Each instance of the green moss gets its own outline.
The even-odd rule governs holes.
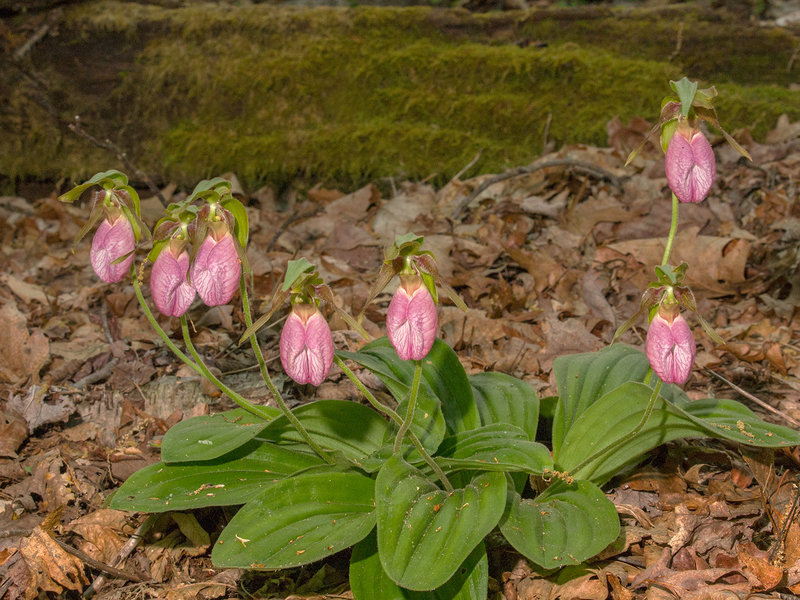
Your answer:
[[[265,181],[281,184],[299,177],[354,186],[388,174],[419,178],[435,173],[441,183],[482,152],[476,171],[491,172],[532,161],[542,146],[545,121],[552,115],[548,138],[559,143],[606,143],[605,123],[615,115],[655,117],[669,79],[679,78],[688,63],[700,68],[706,56],[692,53],[708,23],[703,15],[678,11],[659,16],[596,11],[580,16],[571,12],[483,15],[423,8],[389,9],[382,8],[289,10],[260,5],[242,8],[201,5],[175,10],[110,2],[71,8],[63,30],[88,71],[74,74],[69,63],[48,65],[44,74],[63,92],[65,117],[79,111],[93,131],[105,123],[103,134],[118,142],[147,171],[190,185],[200,178],[234,170],[252,186]],[[42,113],[24,106],[26,95],[14,95],[9,114],[20,115],[10,139],[0,142],[0,172],[13,175],[78,176],[111,166],[110,157],[55,129]],[[720,117],[729,130],[752,126],[757,139],[767,133],[781,112],[800,119],[800,92],[787,89],[766,68],[758,80],[755,58],[742,61],[737,72],[715,78],[721,92]],[[790,47],[796,40],[779,32],[767,32],[758,48]],[[671,63],[665,48],[675,49],[675,30],[683,20],[683,47]],[[103,70],[110,63],[127,67],[110,78]],[[546,42],[546,46],[516,44],[521,38]]]

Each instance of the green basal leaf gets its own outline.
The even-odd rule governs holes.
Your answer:
[[[582,462],[601,449],[607,448],[626,437],[639,423],[647,407],[652,391],[646,384],[629,381],[605,394],[578,417],[569,430],[559,450],[553,453],[557,470],[569,472],[573,477],[589,480],[600,485],[606,482],[624,467],[640,460],[650,450],[670,440],[688,437],[702,437],[707,435],[706,428],[687,417],[661,397],[657,399],[649,420],[637,435],[612,451],[598,457],[576,470]]]
[[[282,287],[282,291],[286,292],[292,288],[301,277],[313,273],[317,268],[305,258],[301,258],[296,260],[292,260],[288,262],[287,270]]]
[[[553,424],[552,438],[554,453],[558,452],[568,431],[578,417],[605,394],[628,381],[643,381],[649,369],[649,364],[643,354],[633,347],[622,344],[615,344],[597,352],[569,355],[558,357],[554,363],[554,371],[560,398]]]
[[[353,548],[350,564],[350,584],[355,600],[486,600],[488,589],[488,561],[484,544],[480,542],[447,582],[434,590],[421,592],[408,590],[400,587],[391,580],[382,567],[378,554],[376,533],[374,531]]]
[[[503,473],[483,473],[477,476],[464,488],[448,493],[398,456],[392,456],[379,472],[375,485],[377,505],[377,536],[380,561],[387,575],[399,586],[418,591],[433,590],[445,584],[489,532],[494,528],[504,511],[506,495],[506,479]]]
[[[307,430],[312,439],[324,448],[340,452],[349,459],[356,462],[380,449],[383,445],[389,428],[388,424],[377,412],[366,406],[351,401],[333,400],[319,400],[294,408],[293,412]],[[259,434],[258,438],[279,443],[302,443],[303,439],[285,416],[280,416],[273,421]]]
[[[503,373],[491,372],[486,372],[468,376],[482,424],[508,423],[521,427],[525,432],[529,440],[535,441],[539,417],[539,400],[534,389],[524,381]]]
[[[161,450],[162,460],[169,463],[192,462],[216,459],[245,444],[262,431],[269,421],[265,419],[260,419],[246,410],[240,408],[225,412],[209,415],[193,417],[178,423],[168,430],[162,440]],[[261,407],[266,413],[276,417],[281,414],[279,409],[271,407]]]
[[[685,118],[688,116],[695,98],[698,86],[696,82],[691,82],[685,77],[678,81],[670,81],[671,88],[678,94],[681,104],[681,115]]]
[[[763,447],[785,447],[800,445],[800,433],[796,430],[766,422],[761,419],[745,406],[738,402],[727,399],[708,399],[684,402],[677,407],[687,415],[707,428],[712,437],[730,440],[752,446]]]
[[[451,434],[476,428],[481,422],[472,394],[472,390],[463,367],[454,351],[445,343],[437,339],[428,355],[423,361],[423,368],[420,386],[428,393],[439,399],[447,426],[447,431]],[[339,352],[339,356],[353,361],[369,369],[385,383],[395,398],[400,402],[408,395],[413,378],[414,365],[411,361],[401,361],[385,336],[366,345],[358,352]]]
[[[226,210],[230,211],[234,218],[236,224],[234,233],[242,249],[246,248],[249,237],[249,219],[244,205],[237,199],[231,196],[224,200],[221,204]]]
[[[236,514],[223,531],[213,549],[212,560],[217,567],[279,569],[311,563],[349,547],[363,539],[375,527],[375,481],[356,472],[310,472],[283,479],[267,487]]]
[[[143,468],[129,477],[111,499],[110,506],[115,509],[146,512],[158,512],[195,509],[210,506],[223,506],[244,504],[260,494],[262,490],[289,475],[305,469],[322,465],[322,460],[313,455],[299,452],[273,444],[250,441],[221,457],[208,461],[176,464],[160,462]]]
[[[445,439],[439,447],[436,458],[437,462],[447,471],[466,470],[517,471],[541,475],[545,469],[552,469],[553,463],[549,450],[541,444],[530,440],[524,430],[508,423],[498,423],[461,433]]]
[[[424,448],[430,453],[434,453],[440,445],[446,434],[447,428],[439,401],[426,391],[420,390],[417,397],[417,402],[411,428],[420,440]],[[384,441],[387,444],[392,444],[399,429],[393,423]],[[408,397],[399,404],[396,412],[405,418],[408,402]]]
[[[586,481],[577,481],[571,484],[557,481],[534,499],[524,499],[509,485],[506,512],[500,524],[500,530],[514,548],[535,563],[547,569],[552,569],[580,563],[596,555],[617,538],[620,526],[615,506],[596,485]]]

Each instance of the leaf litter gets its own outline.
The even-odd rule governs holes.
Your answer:
[[[207,549],[220,530],[220,509],[145,517],[104,509],[104,501],[129,474],[158,459],[157,443],[170,426],[186,417],[226,410],[231,405],[184,369],[149,331],[129,286],[106,287],[92,275],[86,243],[70,251],[81,209],[57,203],[55,190],[48,197],[0,197],[5,271],[0,279],[0,310],[7,326],[0,331],[0,521],[0,588],[7,598],[74,597],[99,577],[107,578],[96,598],[234,598],[242,587],[263,598],[349,598],[346,561],[338,559],[277,575],[213,569]],[[424,182],[380,181],[350,193],[322,187],[291,190],[280,197],[268,187],[244,196],[252,229],[249,250],[256,310],[264,312],[289,260],[303,255],[314,261],[342,307],[360,312],[382,259],[383,246],[399,234],[414,230],[436,254],[442,273],[470,307],[464,314],[444,299],[439,311],[441,337],[455,348],[468,373],[494,369],[525,379],[543,396],[555,394],[551,362],[561,353],[590,351],[608,343],[616,327],[637,310],[641,293],[661,255],[669,221],[668,191],[657,146],[647,147],[627,170],[623,159],[650,125],[638,118],[626,124],[615,118],[608,125],[610,147],[569,146],[547,155],[515,176],[455,179],[439,190]],[[505,546],[491,551],[490,594],[506,600],[675,598],[722,599],[800,594],[800,526],[797,519],[799,450],[756,451],[718,442],[682,441],[656,449],[646,463],[614,480],[609,490],[624,525],[620,538],[594,561],[553,574],[542,572]],[[800,124],[781,119],[763,145],[741,136],[755,163],[744,164],[724,145],[717,146],[718,180],[704,204],[681,207],[682,228],[674,250],[686,261],[700,311],[728,343],[718,348],[697,327],[698,364],[687,390],[691,397],[734,395],[707,367],[792,418],[800,419],[800,345],[795,314],[800,292],[800,205],[797,201]],[[199,350],[231,387],[258,403],[266,399],[251,355],[234,344],[240,330],[241,310],[208,309],[197,303],[190,312]],[[366,309],[364,327],[374,336],[381,333],[391,287]],[[355,389],[335,370],[318,393],[327,397],[356,398]],[[330,314],[337,345],[354,351],[361,342]],[[281,314],[261,335],[267,358],[276,356]],[[276,381],[294,404],[307,401],[312,391],[291,386],[279,372]],[[641,346],[645,327],[643,318],[622,340]],[[157,198],[143,201],[150,226],[160,213]],[[103,572],[103,565],[129,573],[129,582]],[[185,193],[171,184],[163,193],[173,201]],[[744,399],[766,420],[781,419]],[[167,330],[179,335],[177,321],[161,319]]]

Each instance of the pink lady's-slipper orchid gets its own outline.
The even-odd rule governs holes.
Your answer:
[[[302,384],[310,383],[316,386],[320,385],[329,372],[333,360],[334,348],[331,331],[324,317],[314,303],[299,303],[294,305],[284,325],[280,340],[280,358],[285,371],[295,382]]]
[[[665,159],[665,167],[668,184],[678,200],[685,203],[690,202],[700,202],[706,197],[716,177],[716,169],[714,153],[708,141],[699,128],[688,125],[685,121],[681,121],[678,125],[674,134],[670,140]]]
[[[160,252],[153,265],[150,281],[151,293],[154,302],[158,310],[164,315],[179,317],[187,311],[195,297],[195,290],[187,280],[187,275],[189,268],[189,254],[185,247],[186,243],[181,240],[171,240]]]
[[[689,325],[677,311],[677,305],[672,308],[666,308],[662,305],[650,324],[646,339],[646,354],[653,371],[666,383],[684,384],[690,376],[696,353],[696,345]]]
[[[223,305],[229,302],[237,289],[242,270],[232,235],[225,225],[220,223],[213,223],[208,233],[201,245],[192,263],[190,281],[204,303],[209,306]]]
[[[437,316],[436,307],[432,296],[418,274],[401,274],[401,283],[394,295],[388,308],[386,323],[388,338],[401,360],[421,360],[429,353],[435,340],[437,328]]]
[[[107,283],[118,282],[124,278],[128,272],[133,259],[135,244],[133,229],[127,218],[117,209],[109,209],[106,214],[106,218],[101,222],[94,236],[90,254],[91,264],[98,277]],[[126,255],[128,256],[119,262],[114,262]]]

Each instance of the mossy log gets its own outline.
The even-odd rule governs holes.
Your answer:
[[[372,7],[293,9],[263,5],[245,6],[193,4],[173,9],[148,4],[94,1],[61,9],[45,36],[20,60],[7,51],[0,71],[2,135],[0,139],[0,174],[6,178],[75,178],[117,165],[117,159],[64,128],[78,113],[86,130],[123,148],[135,164],[158,179],[191,184],[204,177],[234,170],[249,186],[264,182],[281,185],[297,177],[349,186],[383,176],[425,177],[434,174],[444,181],[482,152],[474,171],[493,172],[532,161],[541,151],[546,137],[557,143],[606,143],[605,125],[613,116],[656,118],[660,99],[669,92],[667,81],[685,75],[718,85],[720,118],[732,130],[748,127],[757,139],[764,136],[782,112],[800,120],[800,91],[790,85],[798,80],[798,35],[685,5],[656,10],[594,8],[479,14],[449,9]]]

